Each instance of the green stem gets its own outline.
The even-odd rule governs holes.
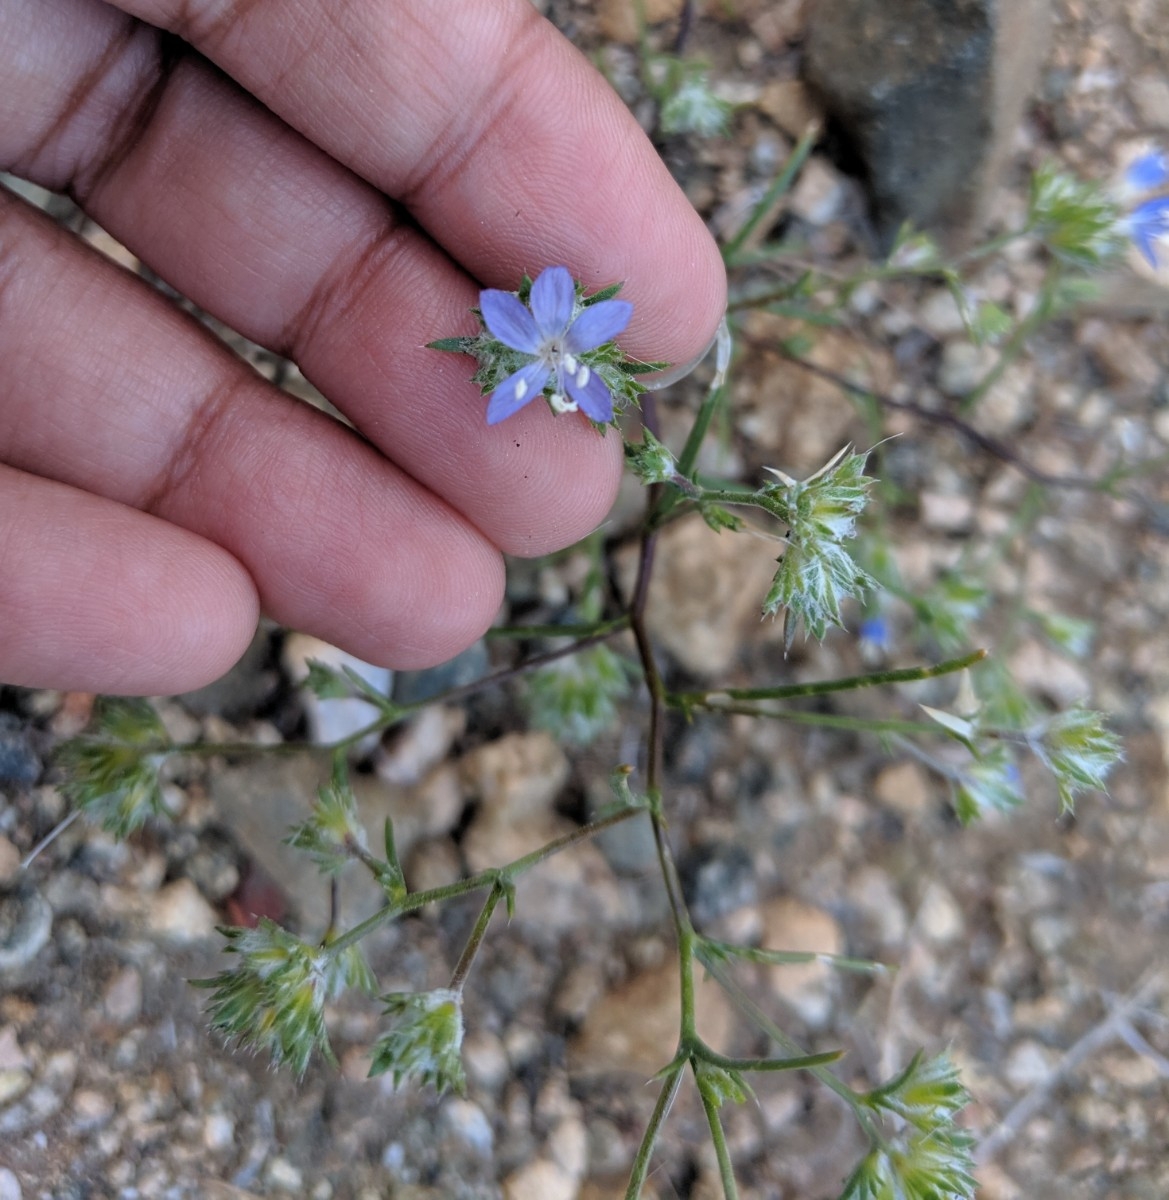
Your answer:
[[[511,877],[522,873],[563,849],[594,836],[601,831],[644,811],[640,808],[629,808],[616,811],[562,835],[538,849],[502,867],[488,869],[464,880],[419,892],[411,893],[399,900],[389,903],[332,942],[329,949],[336,953],[361,940],[374,930],[405,913],[417,910],[431,903],[438,903],[474,892],[485,887],[497,887],[501,876]]]
[[[638,1200],[648,1175],[652,1154],[664,1123],[679,1088],[686,1063],[684,1059],[675,1064],[663,1079],[663,1084],[653,1111],[648,1122],[636,1155],[625,1195],[625,1200]]]
[[[805,1057],[802,1047],[775,1024],[734,978],[721,960],[706,952],[699,946],[695,952],[698,960],[756,1025],[791,1056]],[[847,1105],[874,1146],[885,1146],[885,1140],[870,1113],[853,1090],[824,1066],[809,1066],[808,1070]]]
[[[554,625],[503,626],[489,629],[484,636],[491,640],[514,639],[581,638],[612,634],[628,627],[629,622],[627,614],[617,618],[572,624]]]
[[[965,669],[983,660],[987,655],[987,650],[980,649],[962,657],[923,667],[885,670],[862,675],[803,684],[747,689],[723,689],[713,692],[696,691],[671,693],[669,699],[671,704],[711,701],[724,697],[736,700],[789,699],[895,683],[913,682],[945,675]]]
[[[489,893],[452,975],[448,989],[460,994],[475,957],[483,941],[492,916],[499,902],[506,893],[505,887],[498,881]]]
[[[738,1200],[738,1191],[724,1131],[721,1124],[718,1104],[710,1088],[699,1082],[699,1092],[705,1112],[716,1154],[722,1187],[725,1200]]]
[[[728,267],[734,266],[736,257],[775,203],[791,186],[794,179],[808,157],[820,131],[818,124],[814,124],[805,131],[775,179],[754,209],[746,222],[723,250],[723,258]]]
[[[855,732],[903,734],[913,735],[938,732],[940,728],[935,722],[899,720],[883,720],[791,710],[772,710],[745,703],[721,703],[714,701],[687,701],[675,703],[672,698],[668,701],[673,707],[766,718],[793,723]]]
[[[724,1056],[714,1051],[703,1042],[697,1040],[689,1047],[691,1056],[723,1069],[740,1072],[760,1071],[765,1072],[774,1072],[796,1070],[809,1070],[831,1064],[843,1057],[844,1051],[832,1051],[781,1058],[768,1057],[748,1059]]]
[[[968,395],[962,398],[959,405],[959,412],[966,413],[976,406],[997,383],[1007,369],[1019,356],[1033,333],[1045,323],[1051,316],[1059,279],[1059,266],[1053,266],[1031,311],[1016,327],[1004,345],[994,365]]]

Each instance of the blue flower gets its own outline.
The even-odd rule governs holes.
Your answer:
[[[890,648],[892,640],[889,622],[885,616],[879,614],[864,618],[861,622],[859,630],[859,638],[862,651],[877,654],[885,652]]]
[[[1157,268],[1157,259],[1155,243],[1163,239],[1169,239],[1169,196],[1147,200],[1132,210],[1125,220],[1125,228],[1128,235],[1151,267]]]
[[[605,423],[613,419],[612,396],[602,379],[579,356],[608,342],[625,329],[633,312],[631,303],[612,299],[599,301],[577,312],[575,284],[567,269],[556,266],[544,269],[531,286],[530,310],[512,293],[488,288],[480,294],[480,311],[489,333],[507,347],[531,356],[531,360],[496,387],[487,408],[487,424],[493,425],[509,417],[542,392],[551,378],[554,390],[549,400],[555,412],[581,411],[595,422]]]
[[[1169,155],[1159,150],[1154,150],[1136,159],[1125,172],[1124,181],[1126,186],[1139,193],[1155,190],[1169,184]]]
[[[1169,238],[1169,196],[1158,196],[1146,200],[1132,208],[1122,220],[1121,227],[1152,268],[1157,268],[1156,242]],[[1158,149],[1147,153],[1136,159],[1126,171],[1123,179],[1122,192],[1126,199],[1162,189],[1169,184],[1169,155]]]

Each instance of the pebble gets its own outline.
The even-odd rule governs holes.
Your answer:
[[[579,1193],[579,1182],[555,1163],[547,1160],[537,1159],[509,1175],[503,1182],[503,1200],[575,1200]]]
[[[914,761],[906,761],[885,767],[878,773],[873,785],[874,794],[881,803],[907,819],[917,819],[930,808],[932,798],[932,791],[927,774],[923,767]]]
[[[463,1044],[462,1054],[464,1066],[469,1081],[488,1091],[496,1091],[506,1082],[510,1069],[507,1052],[501,1039],[491,1031],[479,1029],[468,1033]]]
[[[570,1045],[569,1059],[572,1069],[586,1075],[619,1070],[648,1079],[672,1058],[677,1043],[679,1028],[678,966],[674,961],[665,961],[661,966],[646,970],[603,996],[590,1010],[578,1034]],[[726,994],[716,982],[696,972],[695,983],[697,1020],[700,1035],[716,1050],[725,1049],[734,1025],[734,1013]]]
[[[759,629],[762,601],[770,586],[780,548],[777,543],[774,548],[749,535],[713,531],[699,518],[686,518],[665,528],[659,538],[655,572],[650,587],[647,620],[666,651],[689,672],[704,679],[722,675],[732,666],[742,646],[747,629]],[[620,559],[618,569],[627,595],[632,589],[637,564],[633,555]]]
[[[20,1068],[1,1068],[0,1073],[0,1107],[10,1103],[24,1094],[31,1085],[31,1078],[27,1070]]]
[[[276,1157],[269,1162],[265,1175],[266,1182],[271,1187],[289,1192],[300,1193],[303,1187],[303,1173],[286,1159],[282,1157]]]
[[[48,902],[37,892],[25,887],[19,892],[0,895],[0,982],[5,973],[14,973],[31,963],[43,947],[48,943],[52,926],[53,914]]]
[[[954,492],[922,491],[919,496],[920,513],[923,525],[932,530],[947,533],[959,533],[968,531],[974,522],[975,506],[970,496]]]
[[[579,1116],[572,1116],[563,1120],[556,1126],[548,1140],[548,1149],[554,1161],[570,1178],[579,1179],[585,1175],[588,1167],[588,1157],[589,1141],[587,1128]]]
[[[961,938],[965,931],[965,919],[961,909],[951,892],[936,881],[929,884],[919,906],[917,922],[924,936],[930,941],[939,945],[949,945]]]
[[[5,1167],[0,1167],[0,1200],[22,1200],[22,1191],[20,1183],[15,1174],[9,1169]]]
[[[89,1132],[97,1130],[105,1126],[113,1116],[115,1109],[113,1101],[107,1093],[87,1088],[75,1092],[72,1099],[73,1123],[74,1129],[80,1132]]]
[[[766,949],[831,954],[843,954],[845,942],[842,926],[828,912],[793,898],[780,897],[763,904],[762,911],[764,933],[763,944]],[[838,988],[837,972],[825,962],[815,961],[771,967],[770,981],[773,992],[783,1001],[810,1027],[819,1028],[826,1025],[831,1017]]]
[[[480,1105],[470,1100],[453,1097],[444,1103],[440,1116],[442,1127],[447,1133],[483,1159],[490,1159],[494,1145],[494,1134],[490,1120]]]
[[[432,769],[445,760],[453,743],[463,732],[466,722],[466,712],[460,708],[435,705],[424,709],[401,729],[394,731],[388,744],[380,748],[375,758],[375,769],[378,777],[389,783],[401,786],[410,786],[419,783]]]
[[[1026,1040],[1016,1044],[1009,1052],[1003,1064],[1003,1074],[1012,1087],[1022,1091],[1044,1083],[1048,1080],[1055,1065],[1055,1053],[1038,1042],[1031,1040]]]
[[[20,878],[21,870],[20,865],[22,856],[16,846],[7,838],[0,834],[0,890],[7,890],[14,886]]]
[[[1131,81],[1130,92],[1142,121],[1149,126],[1169,131],[1169,84],[1161,74],[1145,74]]]
[[[35,783],[41,772],[41,763],[29,740],[30,727],[17,717],[9,713],[0,713],[0,784],[10,784],[20,788],[29,787]]]
[[[545,816],[549,812],[568,778],[570,769],[566,754],[549,734],[542,732],[510,734],[473,749],[460,760],[459,769],[465,788],[480,801],[483,808],[494,813],[505,812],[509,821]]]
[[[107,1017],[119,1024],[127,1024],[137,1018],[141,1011],[143,995],[142,975],[135,967],[127,966],[117,973],[107,986],[103,996],[103,1008]]]
[[[599,0],[597,18],[600,31],[606,40],[631,44],[638,40],[638,11],[635,0]],[[683,0],[644,0],[644,21],[650,25],[676,17],[682,8]]]
[[[190,879],[181,879],[161,889],[154,898],[147,916],[147,926],[153,934],[176,943],[193,943],[212,936],[219,921],[217,915]]]
[[[843,207],[846,194],[844,180],[840,173],[821,157],[815,155],[806,163],[790,196],[789,207],[792,213],[812,225],[819,226],[826,225],[839,215]]]
[[[974,391],[994,362],[994,351],[988,347],[979,347],[966,340],[953,340],[945,344],[938,373],[937,384],[943,393],[952,397],[963,397]]]
[[[203,1124],[201,1139],[205,1149],[213,1152],[228,1149],[234,1144],[235,1126],[233,1119],[225,1113],[213,1113],[207,1116]]]
[[[351,671],[381,695],[388,696],[393,679],[393,671],[366,662],[321,640],[302,633],[291,633],[286,637],[282,653],[282,662],[291,680],[299,685],[308,675],[310,661],[317,661],[339,673],[343,670]],[[354,697],[345,697],[322,699],[306,687],[302,692],[302,700],[309,728],[310,741],[319,745],[330,744],[347,738],[363,729],[378,717],[380,709],[369,701]],[[367,752],[377,745],[377,735],[373,735],[363,743],[359,743],[359,749]]]

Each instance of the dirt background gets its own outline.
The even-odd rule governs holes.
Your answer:
[[[1136,263],[1106,281],[1092,308],[1044,329],[970,419],[1009,448],[1005,458],[983,452],[942,417],[981,360],[971,358],[945,293],[931,284],[898,285],[854,299],[851,332],[825,334],[810,354],[822,368],[866,377],[928,415],[883,410],[878,432],[901,435],[883,457],[885,528],[905,579],[924,588],[954,566],[980,571],[996,596],[979,636],[1032,694],[1058,706],[1089,695],[1126,741],[1110,790],[1062,818],[1050,783],[1028,771],[1028,807],[963,831],[952,818],[945,781],[921,762],[852,735],[706,718],[670,727],[668,811],[696,919],[726,936],[877,958],[901,969],[877,980],[809,967],[744,973],[743,984],[809,1048],[844,1047],[849,1081],[878,1080],[920,1047],[950,1047],[975,1095],[968,1123],[982,1135],[981,1196],[1163,1197],[1169,1193],[1169,815],[1165,758],[1169,735],[1169,294],[1165,280]],[[81,726],[92,698],[0,689],[0,756],[25,781],[0,797],[0,933],[51,910],[51,938],[0,990],[0,1198],[181,1197],[616,1199],[656,1093],[646,1080],[672,1054],[676,1017],[674,951],[648,838],[634,826],[559,859],[520,884],[517,920],[494,924],[468,993],[467,1097],[438,1099],[364,1081],[377,1004],[346,1000],[330,1019],[341,1070],[315,1065],[300,1083],[207,1034],[189,978],[218,970],[215,923],[263,910],[310,930],[327,909],[323,885],[274,844],[283,826],[302,815],[325,768],[317,757],[184,764],[167,788],[174,816],[122,845],[75,824],[21,877],[13,861],[65,814],[51,775],[30,781],[56,738]],[[411,884],[426,887],[515,856],[580,819],[602,800],[609,767],[638,758],[638,702],[615,732],[571,757],[525,725],[516,693],[498,690],[426,717],[364,755],[356,784],[369,822],[394,814]],[[993,212],[1001,224],[1019,217],[1029,170],[1050,158],[1083,175],[1111,179],[1139,146],[1169,139],[1169,20],[1163,0],[1059,4],[1052,47]],[[716,85],[739,105],[729,138],[665,142],[665,157],[714,229],[727,232],[783,161],[809,112],[799,84],[801,5],[712,5],[693,22],[686,49],[709,60]],[[771,566],[759,543],[684,523],[667,534],[653,602],[673,683],[772,681],[849,674],[865,664],[855,635],[838,633],[783,660],[776,630],[755,615]],[[873,442],[874,425],[845,394],[768,350],[781,327],[752,317],[734,376],[734,407],[703,465],[752,480],[764,464],[807,475],[846,441]],[[744,1197],[833,1198],[862,1148],[848,1116],[810,1080],[760,1079],[757,1100],[725,1114]],[[206,692],[159,705],[176,737],[284,739],[303,734],[307,715],[292,681],[306,644],[266,627],[240,669]],[[824,268],[845,272],[865,250],[863,207],[853,185],[817,154],[774,225]],[[477,911],[459,902],[378,933],[368,949],[384,989],[441,985]],[[601,64],[640,116],[651,115],[619,5],[550,0],[546,13]],[[648,1196],[714,1198],[718,1179],[696,1097],[685,1091],[669,1119]],[[588,564],[573,556],[515,567],[508,598],[513,619],[550,620],[563,616]],[[1042,268],[1026,249],[996,260],[973,280],[984,296],[1026,312]],[[1028,607],[1092,619],[1098,632],[1086,661],[1061,657],[1021,615]],[[729,1051],[758,1052],[763,1045],[715,987],[699,999],[707,1037]],[[1113,498],[1081,486],[1048,486],[1032,517],[1028,469],[1081,481],[1101,477],[1119,458],[1140,468]],[[835,711],[912,711],[916,700],[949,701],[952,681],[841,705]],[[221,331],[265,373],[305,400],[314,395],[297,370]],[[63,201],[41,198],[58,216],[131,269],[142,269]],[[661,399],[666,433],[683,432],[702,381]],[[894,606],[892,663],[922,660],[908,612]],[[483,646],[447,671],[396,686],[436,687],[485,669]],[[635,500],[625,497],[606,530],[620,562]],[[372,897],[354,881],[345,889],[346,912],[367,912]],[[652,38],[666,48],[678,27],[664,18]]]

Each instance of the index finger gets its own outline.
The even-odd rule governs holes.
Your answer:
[[[430,235],[482,282],[513,289],[522,273],[560,262],[591,288],[623,279],[637,316],[622,344],[639,357],[685,363],[706,349],[726,303],[722,260],[709,234],[628,110],[595,69],[525,0],[130,0],[115,0],[117,6],[187,40],[314,143],[407,207]]]

